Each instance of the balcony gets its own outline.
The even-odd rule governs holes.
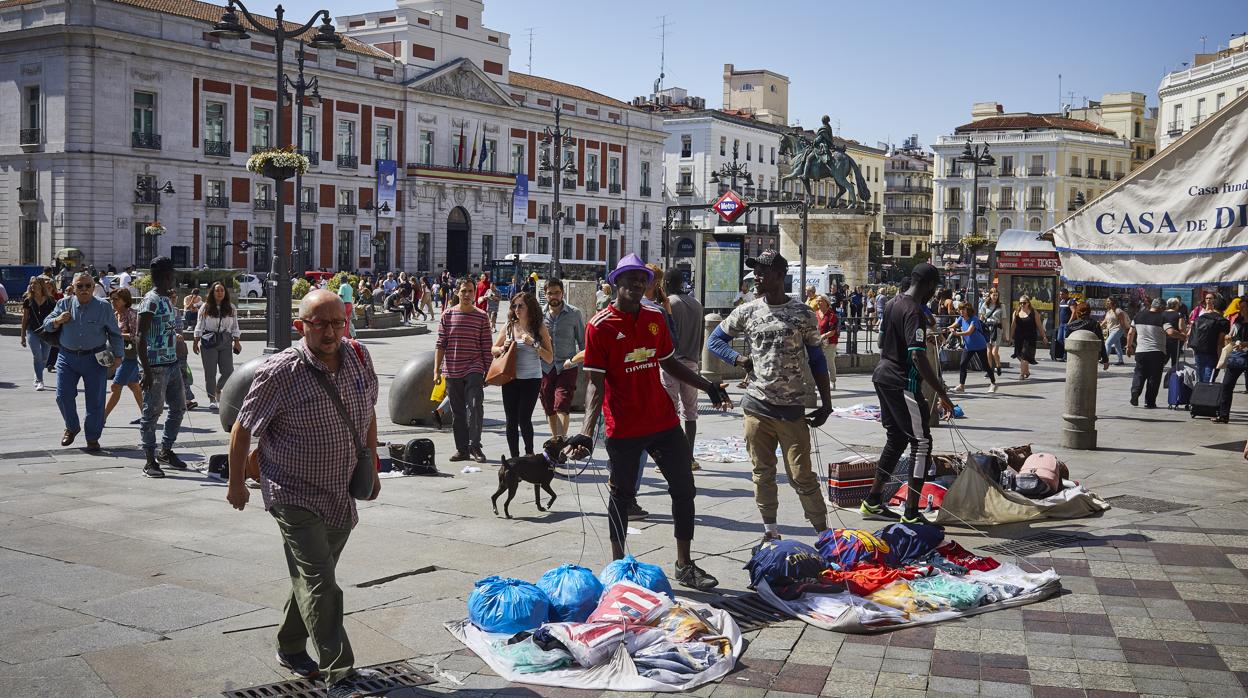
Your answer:
[[[621,185],[618,183],[609,183],[608,186],[608,194],[621,194]]]
[[[1182,120],[1178,120],[1167,123],[1167,135],[1174,137],[1181,135],[1184,131],[1184,126]]]
[[[255,198],[253,201],[253,210],[260,211],[274,211],[276,201],[272,198]]]
[[[19,146],[26,148],[40,145],[42,142],[42,133],[40,128],[22,128],[19,133]]]
[[[230,201],[229,197],[223,196],[208,196],[205,200],[205,208],[229,209],[230,205]]]
[[[1015,204],[1013,200],[999,199],[996,205],[996,209],[999,210],[1011,211],[1015,209]]]
[[[1072,167],[1069,171],[1069,177],[1082,177],[1082,170],[1076,167]]]
[[[586,181],[585,186],[585,190],[588,192],[598,192],[600,187],[598,181]]]
[[[948,170],[946,174],[946,179],[959,179],[963,176],[960,170]]]
[[[596,228],[599,224],[597,217],[588,217],[586,220],[586,225],[591,228]]]
[[[272,145],[268,143],[260,144],[252,145],[250,149],[251,154],[256,154],[262,152],[268,151],[273,149]]]
[[[140,205],[158,205],[160,202],[160,195],[159,191],[151,190],[135,190],[135,196],[134,203]]]
[[[677,196],[694,196],[694,189],[691,183],[687,184],[683,183],[681,184],[677,184],[675,189]]]
[[[537,179],[537,186],[540,188],[549,188],[553,187],[553,178],[549,176],[541,176],[539,175]]]
[[[340,204],[337,206],[338,214],[340,215],[353,216],[357,214],[357,206],[353,204]]]
[[[311,166],[316,166],[320,164],[319,152],[312,150],[299,150],[298,152],[308,158]]]
[[[1107,181],[1111,180],[1110,172],[1106,170],[1099,171],[1099,178]]]
[[[1009,167],[1000,167],[997,176],[1004,178],[1011,178],[1015,176],[1015,169],[1011,166]]]
[[[754,186],[747,185],[743,189],[743,193],[745,197],[751,199],[755,198],[756,190]]]
[[[1044,167],[1037,167],[1033,166],[1028,168],[1028,176],[1033,177],[1041,177],[1046,176],[1047,172]]]
[[[770,224],[766,227],[768,228],[768,233],[773,234],[779,234],[780,230],[779,224]]]
[[[933,209],[926,207],[910,207],[892,208],[886,207],[885,216],[917,216],[930,215]]]
[[[651,230],[651,222],[648,220],[643,220],[640,224],[640,230]]]
[[[946,201],[943,206],[944,210],[949,211],[959,211],[963,210],[963,203],[959,200],[955,200],[953,201]]]
[[[358,169],[358,157],[354,155],[345,155],[341,154],[336,157],[336,163],[338,168],[347,169]]]
[[[132,133],[132,147],[138,149],[161,150],[162,146],[161,136],[154,133],[137,131]]]
[[[548,215],[538,215],[538,225],[546,225],[551,223],[551,217]]]
[[[317,214],[319,209],[317,202],[313,201],[303,201],[299,202],[299,212]]]
[[[814,205],[818,207],[823,207],[827,206],[828,202],[828,198],[824,195],[817,195],[815,198]]]
[[[647,198],[652,196],[652,191],[651,187],[647,186],[642,186],[640,189],[640,197]]]
[[[767,199],[771,201],[778,200],[779,194],[778,189],[769,189],[767,193]]]
[[[574,177],[572,178],[566,177],[562,179],[562,189],[567,190],[575,190],[577,187],[577,181]]]
[[[760,225],[753,223],[747,223],[746,226],[748,234],[756,234],[760,232]]]
[[[1125,177],[1125,173],[1121,172],[1115,172],[1114,175],[1113,179],[1116,181],[1123,179]]]
[[[203,145],[204,156],[221,157],[230,157],[231,153],[231,141],[204,140]]]
[[[1026,209],[1029,210],[1045,210],[1046,206],[1044,201],[1031,200],[1027,202]]]
[[[904,186],[905,185],[891,188],[885,191],[886,194],[897,193],[931,194],[933,190],[931,186],[924,186],[916,185]]]
[[[37,201],[37,189],[33,187],[18,187],[18,203],[31,203]]]

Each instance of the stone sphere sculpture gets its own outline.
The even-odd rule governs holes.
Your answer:
[[[219,400],[219,416],[222,429],[227,433],[231,431],[258,367],[270,357],[266,355],[252,359],[235,368],[230,377],[222,388]]]
[[[394,424],[407,426],[428,424],[437,405],[430,398],[433,387],[434,359],[434,352],[428,351],[417,354],[397,371],[389,392],[388,403],[390,418]]]

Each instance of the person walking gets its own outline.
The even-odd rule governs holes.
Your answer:
[[[1109,369],[1109,359],[1102,327],[1092,316],[1090,305],[1085,301],[1076,301],[1072,307],[1071,319],[1067,324],[1067,337],[1080,330],[1085,330],[1095,334],[1100,344],[1099,359],[1105,371]]]
[[[886,444],[880,455],[871,489],[860,506],[860,512],[867,518],[899,519],[904,523],[925,523],[917,507],[927,472],[932,446],[928,404],[922,392],[922,383],[927,383],[936,393],[940,409],[952,414],[953,406],[938,375],[926,358],[928,325],[922,307],[934,294],[940,280],[937,268],[924,261],[913,268],[909,289],[897,296],[886,306],[884,320],[885,327],[880,360],[873,373],[873,380],[881,409],[881,422],[886,432]],[[905,508],[900,517],[883,505],[882,498],[884,485],[892,475],[907,444],[910,448],[912,468],[908,478]]]
[[[1248,373],[1248,318],[1243,311],[1243,302],[1241,301],[1241,309],[1230,323],[1227,339],[1231,347],[1226,361],[1217,415],[1212,420],[1217,423],[1228,423],[1235,389],[1241,375]]]
[[[362,278],[357,287],[357,292],[363,312],[364,328],[371,328],[371,324],[375,309],[376,297],[372,284]]]
[[[120,366],[123,355],[123,339],[112,308],[108,302],[94,297],[94,281],[88,273],[80,272],[71,279],[72,294],[59,300],[41,325],[45,332],[59,331],[58,341],[60,348],[57,361],[57,403],[63,418],[65,428],[61,441],[62,447],[71,445],[81,430],[76,404],[79,380],[83,383],[86,411],[85,425],[87,450],[93,452],[100,450],[99,439],[103,431],[107,370]]]
[[[831,413],[831,393],[827,364],[815,314],[806,304],[791,299],[786,292],[787,259],[771,248],[745,262],[754,271],[763,297],[736,307],[714,331],[706,346],[728,364],[742,366],[753,375],[742,401],[744,439],[753,464],[754,497],[764,525],[764,542],[781,539],[777,526],[778,503],[776,478],[778,445],[783,458],[788,479],[796,492],[807,520],[818,534],[827,529],[827,512],[820,481],[812,469],[810,427],[821,427]],[[804,365],[809,365],[820,397],[820,406],[808,415],[805,410],[809,392],[804,376]],[[742,356],[730,347],[733,338],[744,336],[749,347],[749,357]]]
[[[278,524],[292,584],[276,634],[277,662],[299,677],[323,679],[329,698],[351,698],[360,695],[359,680],[377,678],[372,672],[355,668],[355,657],[343,623],[344,597],[336,576],[336,567],[359,515],[348,488],[363,448],[377,460],[376,405],[379,384],[369,352],[362,345],[345,337],[348,323],[344,304],[335,293],[319,289],[302,298],[295,326],[303,338],[295,345],[272,356],[257,368],[230,435],[227,501],[242,512],[251,498],[244,480],[253,437],[257,439],[260,482],[264,506]],[[370,501],[378,497],[382,484],[374,471]],[[309,638],[317,651],[316,661],[307,652]]]
[[[675,352],[674,359],[696,374],[700,373],[704,330],[704,309],[701,303],[684,291],[684,278],[678,269],[668,269],[664,276],[664,284],[672,325],[675,331],[673,339]],[[698,412],[698,391],[696,386],[682,382],[665,371],[660,371],[660,379],[683,425],[691,456],[691,468],[696,471],[702,468],[693,456],[696,441]]]
[[[476,288],[476,295],[475,304],[477,308],[488,313],[487,307],[489,299],[488,294],[490,287],[489,274],[483,273],[479,276]]]
[[[481,446],[484,378],[492,359],[492,338],[487,315],[474,306],[475,288],[471,280],[464,277],[457,287],[458,304],[445,310],[439,321],[435,350],[434,381],[445,378],[453,416],[453,430],[456,450],[449,460],[462,461],[471,458],[479,463],[487,462]]]
[[[53,312],[56,305],[48,284],[40,276],[30,278],[27,290],[22,298],[22,315],[20,331],[20,345],[29,348],[33,358],[34,380],[33,387],[35,391],[43,391],[45,386],[43,381],[44,373],[51,347],[40,337],[39,332],[48,316]]]
[[[1104,320],[1100,323],[1106,338],[1106,347],[1107,355],[1117,354],[1117,365],[1124,365],[1125,349],[1125,335],[1131,321],[1113,297],[1106,299]]]
[[[177,351],[177,322],[174,305],[171,299],[174,281],[174,268],[171,258],[161,256],[153,259],[150,269],[153,287],[142,299],[138,308],[139,320],[137,355],[143,371],[142,386],[144,394],[140,431],[146,458],[143,474],[151,478],[163,478],[165,474],[161,467],[161,463],[183,471],[188,466],[171,450],[180,430],[183,415],[187,408],[183,374],[180,369]],[[164,421],[161,448],[157,452],[155,427],[167,403],[170,412]]]
[[[1215,294],[1207,294],[1200,313],[1192,324],[1191,343],[1194,354],[1198,382],[1211,382],[1223,347],[1230,332],[1231,324],[1222,314],[1223,306],[1221,297]]]
[[[1069,291],[1065,288],[1059,289],[1059,295],[1056,307],[1057,316],[1054,341],[1050,345],[1050,358],[1055,361],[1062,362],[1066,361],[1065,344],[1065,338],[1067,334],[1066,324],[1071,320],[1073,300],[1069,297]]]
[[[1135,358],[1135,367],[1130,393],[1130,405],[1139,407],[1139,397],[1144,393],[1146,409],[1157,408],[1156,400],[1160,387],[1166,360],[1166,339],[1178,335],[1178,330],[1168,323],[1162,311],[1163,305],[1161,299],[1153,299],[1148,310],[1137,312],[1127,337],[1127,354]]]
[[[501,387],[506,423],[506,438],[512,459],[519,456],[519,440],[524,437],[524,455],[534,455],[534,442],[532,417],[540,392],[543,364],[552,361],[554,356],[551,337],[543,321],[543,316],[534,294],[522,292],[511,299],[508,320],[505,331],[499,334],[492,349],[493,356],[497,357],[509,350],[515,352],[515,377]]]
[[[673,578],[686,587],[702,590],[714,588],[719,582],[699,567],[691,557],[696,495],[687,441],[659,379],[660,366],[681,381],[691,383],[709,394],[715,407],[732,408],[726,392],[674,360],[675,350],[662,313],[640,303],[653,274],[635,253],[622,258],[607,279],[617,288],[617,299],[596,315],[586,329],[585,367],[591,386],[582,432],[570,438],[565,453],[573,459],[585,459],[592,452],[599,416],[605,417],[605,445],[609,462],[609,492],[608,517],[613,559],[624,558],[627,532],[626,514],[635,503],[637,474],[642,450],[650,453],[668,483],[677,551]]]
[[[241,353],[241,331],[235,309],[232,305],[228,290],[223,282],[217,281],[210,287],[207,299],[199,315],[198,322],[194,330],[193,352],[201,356],[204,372],[204,386],[208,392],[209,410],[218,410],[222,389],[233,371],[233,356]]]
[[[353,324],[354,298],[354,290],[352,286],[349,282],[349,276],[347,272],[341,272],[338,277],[339,283],[337,291],[340,298],[343,302],[347,313],[349,336],[355,337],[355,330]]]
[[[1167,333],[1166,346],[1166,353],[1171,369],[1177,368],[1178,363],[1182,353],[1182,346],[1186,342],[1189,331],[1186,314],[1183,310],[1181,300],[1175,296],[1166,301],[1166,309],[1162,312],[1165,323],[1171,326],[1176,330],[1176,335]]]
[[[953,335],[962,339],[963,347],[959,367],[959,382],[954,391],[958,393],[964,393],[968,369],[973,361],[978,359],[990,382],[989,393],[997,393],[997,387],[993,370],[987,356],[988,340],[986,330],[981,319],[975,315],[973,303],[965,302],[959,307],[959,318],[946,329]]]
[[[1033,308],[1029,296],[1024,295],[1019,298],[1019,306],[1012,315],[1011,321],[1012,341],[1014,348],[1013,358],[1018,358],[1020,366],[1020,380],[1030,379],[1030,365],[1035,363],[1035,357],[1037,342],[1047,342],[1047,338],[1039,312]]]
[[[836,370],[835,363],[839,339],[839,317],[827,296],[819,295],[816,309],[817,327],[822,340],[821,348],[825,356],[831,389],[836,390]]]
[[[486,293],[487,300],[486,307],[486,311],[492,328],[496,327],[501,295],[495,282],[491,282],[490,287]]]
[[[990,370],[994,370],[997,377],[1002,376],[1002,365],[999,350],[1000,344],[1001,328],[1004,323],[1004,309],[1000,300],[1000,294],[998,288],[992,288],[987,295],[978,310],[979,315],[987,335],[987,356]]]
[[[111,301],[114,312],[123,340],[123,361],[115,371],[105,409],[105,423],[120,400],[124,388],[128,388],[132,393],[141,414],[143,402],[136,344],[138,334],[139,322],[138,314],[133,308],[133,298],[129,289],[117,288],[111,295]]]
[[[549,424],[552,436],[567,436],[573,399],[576,389],[579,370],[576,366],[564,366],[584,348],[585,324],[581,310],[567,303],[562,280],[551,276],[545,283],[547,306],[542,320],[552,343],[553,361],[543,361],[540,391],[541,402]]]
[[[413,296],[415,300],[420,306],[422,310],[422,321],[427,321],[435,319],[434,309],[433,307],[434,295],[432,287],[428,278],[424,278],[418,277],[412,281],[414,289],[419,287],[419,297]]]

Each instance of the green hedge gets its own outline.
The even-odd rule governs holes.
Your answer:
[[[292,282],[292,300],[301,300],[311,290],[311,286],[308,280],[304,278],[298,278]]]
[[[330,278],[327,282],[326,288],[335,293],[337,293],[342,282],[343,274],[340,273]],[[347,274],[346,277],[349,284],[353,289],[357,288],[360,280],[357,275]]]

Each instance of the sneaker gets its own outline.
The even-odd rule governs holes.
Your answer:
[[[957,385],[953,390],[953,392],[958,393],[964,393],[965,389],[963,385]]]
[[[900,522],[906,524],[924,524],[931,525],[933,522],[928,519],[921,513],[915,512],[913,516],[909,516],[905,514],[901,515]]]
[[[782,540],[782,535],[778,531],[774,531],[766,530],[762,539],[762,545],[770,542]]]
[[[991,394],[996,393],[998,389],[998,387],[994,382],[990,387],[987,392]]]
[[[208,409],[215,412],[219,410],[219,406],[217,402],[210,402],[208,406]]]
[[[309,656],[306,650],[297,653],[285,654],[279,650],[276,654],[276,658],[279,664],[295,675],[303,678],[314,679],[320,676],[319,664]]]
[[[461,452],[455,452],[448,458],[452,462],[458,462],[468,460],[470,456]]]
[[[901,518],[898,514],[882,504],[873,505],[864,500],[861,503],[859,509],[860,514],[867,520],[881,520],[896,521]]]
[[[165,474],[159,465],[155,460],[149,459],[142,471],[142,473],[145,477],[157,479],[164,478]]]
[[[156,460],[160,463],[179,470],[185,470],[188,468],[187,464],[180,459],[172,450],[166,447],[162,447],[156,454]]]
[[[198,404],[196,401],[192,400],[185,403],[185,410],[189,411],[197,408]]]
[[[629,511],[627,517],[629,521],[638,521],[645,520],[649,513],[634,502]]]
[[[34,383],[34,391],[43,391],[45,388],[44,383],[40,380],[36,380]]]
[[[245,482],[246,487],[253,489],[260,489],[262,485],[258,481],[252,478],[247,478]]]
[[[717,579],[700,568],[695,563],[691,562],[687,565],[675,565],[675,580],[683,586],[698,590],[705,591],[715,588],[719,583]]]

